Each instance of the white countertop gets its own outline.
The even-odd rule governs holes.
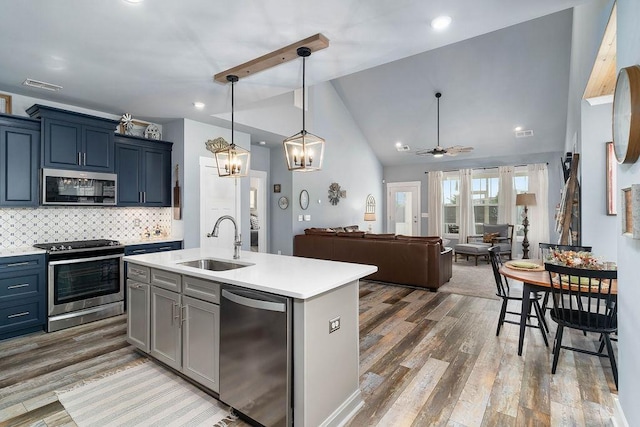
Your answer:
[[[0,257],[6,257],[19,256],[39,254],[45,254],[46,252],[45,250],[37,248],[30,246],[26,247],[20,247],[14,248],[0,249]]]
[[[357,264],[245,251],[241,251],[240,259],[232,260],[233,249],[204,249],[196,248],[182,250],[129,256],[125,256],[123,260],[142,265],[211,280],[300,299],[308,299],[339,287],[377,271],[377,267],[372,265]],[[250,266],[226,271],[212,271],[180,265],[179,263],[204,258],[212,258],[226,261],[255,264]]]

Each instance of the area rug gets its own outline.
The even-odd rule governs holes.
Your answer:
[[[459,260],[453,263],[452,273],[452,277],[449,282],[439,288],[437,292],[443,292],[474,296],[479,297],[493,299],[499,299],[496,295],[496,284],[490,264],[480,263],[476,267],[474,261],[469,261]]]
[[[71,417],[79,427],[93,426],[225,426],[235,419],[228,407],[181,378],[151,361],[127,369],[86,383],[67,391],[57,392],[59,400]]]

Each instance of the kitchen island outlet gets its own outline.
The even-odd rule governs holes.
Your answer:
[[[224,296],[226,288],[244,289],[249,293],[287,297],[286,309],[288,326],[285,361],[289,369],[287,390],[281,390],[288,404],[281,418],[268,420],[269,425],[286,426],[336,426],[345,424],[363,404],[359,386],[359,363],[358,280],[378,270],[374,266],[242,251],[239,259],[233,260],[233,250],[197,248],[124,257],[128,264],[127,281],[129,326],[127,339],[139,349],[211,390],[224,402],[226,395],[238,395],[233,389],[229,394],[224,388],[225,358],[220,356],[220,345],[224,351],[229,330],[242,331],[238,324],[246,315],[235,315],[233,310],[226,311],[225,304],[232,305]],[[258,396],[247,396],[246,407],[255,409],[263,400]],[[232,406],[254,419],[261,420],[259,412],[245,413],[241,404],[234,402]],[[260,368],[248,353],[246,372]],[[244,380],[251,381],[251,374],[237,382],[239,390],[248,387]],[[275,307],[279,305],[247,302],[258,306]],[[265,398],[274,392],[260,383],[265,390]],[[274,358],[271,350],[263,358]]]

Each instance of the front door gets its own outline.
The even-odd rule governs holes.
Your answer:
[[[400,182],[387,184],[387,232],[390,233],[412,236],[420,236],[420,182]]]

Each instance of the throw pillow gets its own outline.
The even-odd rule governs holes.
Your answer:
[[[351,225],[353,226],[348,226],[344,227],[346,233],[347,232],[352,232],[357,231],[359,230],[358,225]]]
[[[486,243],[493,243],[493,239],[499,237],[500,232],[496,232],[494,233],[484,233],[483,236],[483,242]]]

